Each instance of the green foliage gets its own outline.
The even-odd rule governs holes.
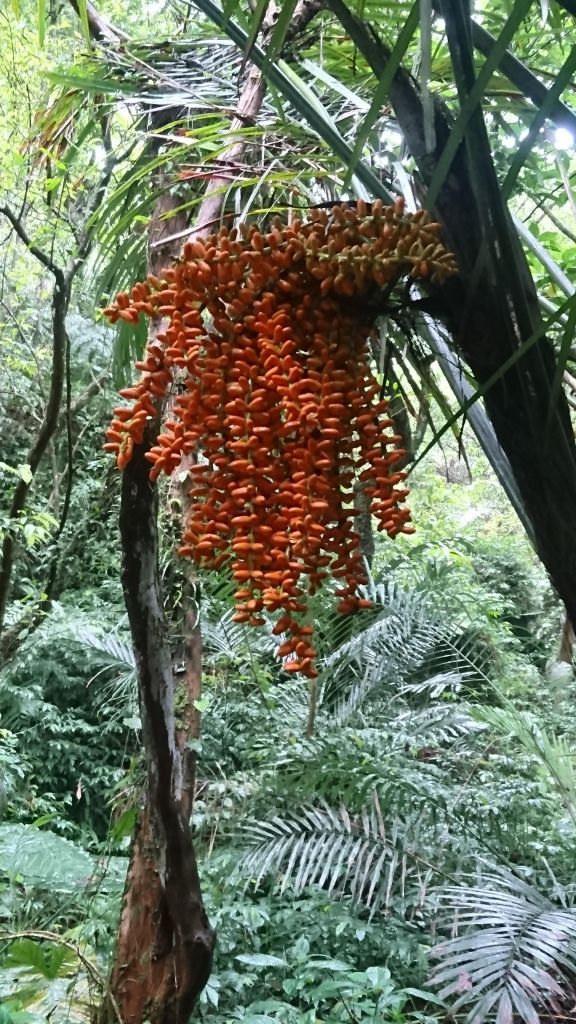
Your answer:
[[[76,257],[85,231],[92,241],[68,312],[70,432],[64,406],[23,515],[9,521],[14,488],[29,477],[29,448],[46,411],[51,368],[50,277],[15,236],[5,236],[0,263],[0,413],[4,427],[0,472],[0,533],[15,529],[17,562],[7,620],[17,631],[17,650],[0,672],[0,920],[6,936],[0,952],[0,1024],[52,1024],[88,1020],[109,964],[125,864],[109,850],[125,850],[137,815],[143,779],[134,667],[119,582],[118,478],[100,449],[114,396],[108,378],[124,379],[143,344],[142,332],[102,328],[94,306],[144,274],[147,231],[160,187],[177,201],[182,216],[194,217],[211,174],[222,173],[227,210],[244,219],[358,194],[402,194],[412,203],[414,158],[398,131],[390,98],[391,71],[398,60],[418,74],[428,102],[439,95],[454,115],[454,129],[435,178],[438,184],[477,101],[481,99],[499,181],[512,185],[511,202],[546,317],[574,290],[574,145],[559,153],[552,123],[526,137],[535,105],[495,64],[508,30],[513,50],[542,85],[570,66],[569,16],[560,4],[484,3],[481,22],[500,42],[462,106],[441,20],[415,3],[349,4],[361,21],[374,21],[394,57],[379,81],[329,5],[300,41],[289,40],[294,3],[283,4],[269,42],[258,49],[263,3],[148,4],[104,0],[98,7],[130,35],[130,45],[87,47],[85,7],[13,0],[0,15],[1,181],[7,203],[22,215],[33,241],[65,266]],[[191,600],[173,553],[179,511],[171,497],[162,510],[162,572],[175,664],[182,653],[182,611],[188,601],[201,613],[204,648],[203,728],[193,822],[210,916],[219,931],[215,971],[201,999],[198,1016],[216,1024],[314,1024],[356,1021],[435,1022],[453,1012],[507,1024],[514,1015],[535,1024],[537,1012],[557,1011],[575,973],[574,874],[575,814],[573,676],[560,687],[541,673],[556,656],[561,620],[559,605],[470,431],[454,425],[410,476],[416,536],[377,546],[371,592],[377,607],[353,619],[334,615],[329,589],[314,600],[321,672],[314,735],[304,736],[310,694],[280,671],[269,629],[256,632],[232,621],[230,581],[202,575]],[[413,413],[413,455],[435,441],[456,405],[419,309],[384,326],[375,351],[384,385],[394,392],[394,409]],[[258,117],[232,131],[246,146],[243,158],[226,163],[242,68],[249,55],[259,60],[272,83]],[[571,398],[574,317],[561,315],[550,329]],[[457,363],[458,378],[475,388],[473,377]],[[557,117],[549,92],[541,109]]]
[[[509,1019],[515,1012],[526,1022],[537,1019],[537,1008],[554,1008],[558,997],[563,997],[576,968],[576,911],[562,909],[514,876],[483,878],[484,886],[448,888],[443,897],[457,915],[461,934],[436,947],[433,954],[440,962],[429,982],[441,988],[440,997],[458,996],[452,1004],[452,1013],[471,1005],[467,1019],[482,1022],[496,1013],[498,1020]]]
[[[64,834],[78,836],[83,833],[88,842],[105,836],[109,825],[109,794],[121,775],[135,742],[127,745],[123,719],[134,715],[133,694],[121,691],[111,700],[107,699],[108,679],[116,678],[115,665],[103,665],[86,644],[78,642],[79,608],[75,607],[73,616],[65,607],[56,606],[47,620],[20,648],[17,655],[0,673],[0,708],[2,719],[18,736],[20,745],[27,751],[27,764],[15,803],[7,809],[16,820],[33,821],[46,815]],[[98,610],[111,616],[118,612],[114,606],[103,607],[92,595],[86,595],[86,602],[92,614]]]
[[[84,957],[79,955],[71,944],[58,940],[58,936],[50,936],[50,942],[39,942],[25,936],[15,939],[10,945],[0,977],[0,997],[9,1014],[16,1010],[14,1016],[9,1016],[7,1024],[11,1021],[32,1024],[43,1024],[48,1020],[60,1022],[69,1021],[73,1024],[82,1024],[89,1020],[89,1006],[91,987],[83,965]]]
[[[356,619],[342,649],[331,650],[332,614],[325,608],[318,625],[325,647],[328,670],[314,738],[303,737],[308,697],[297,684],[269,685],[264,703],[245,703],[244,683],[229,685],[231,665],[242,665],[242,652],[220,643],[207,688],[201,769],[207,779],[195,807],[195,827],[213,853],[203,866],[212,917],[220,927],[216,971],[201,1003],[208,1018],[222,1019],[290,1021],[319,1015],[338,1022],[352,1005],[361,1020],[377,1012],[367,980],[371,963],[388,966],[395,1015],[435,1017],[441,1012],[427,978],[432,927],[443,932],[449,892],[460,891],[462,906],[474,908],[480,886],[464,887],[467,871],[491,881],[489,864],[506,868],[509,888],[529,877],[535,898],[545,901],[554,871],[554,895],[546,902],[554,921],[558,885],[570,902],[573,830],[565,816],[565,794],[554,771],[543,772],[541,750],[504,724],[504,712],[477,699],[497,700],[500,677],[494,669],[523,672],[514,689],[528,702],[537,677],[521,644],[510,634],[503,607],[490,619],[484,609],[493,605],[470,560],[462,560],[457,588],[465,578],[483,598],[470,615],[444,579],[442,617],[435,617],[436,581],[408,549],[402,556],[404,578],[419,573],[420,591],[383,586],[378,611]],[[439,621],[449,637],[484,627],[484,642],[473,647],[465,668],[484,688],[462,686],[461,644],[442,648],[443,674],[422,673],[422,636],[436,640]],[[461,941],[478,951],[479,972],[491,948],[480,908],[476,920],[464,923]],[[382,668],[358,701],[349,702],[366,667],[383,652]],[[477,1007],[475,965],[470,961],[471,989],[465,981],[471,1012]],[[503,636],[506,641],[486,675],[486,651]],[[539,1004],[528,984],[516,1001],[537,1011]],[[495,959],[494,966],[496,1001],[508,982]],[[531,557],[518,546],[516,555],[525,572],[530,571]],[[524,978],[534,969],[530,952],[517,969]],[[306,958],[301,969],[295,959],[294,930]],[[558,737],[545,750],[564,751]],[[325,974],[327,958],[340,962],[329,967],[330,984]]]

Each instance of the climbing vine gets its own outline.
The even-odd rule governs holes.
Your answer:
[[[312,210],[308,221],[274,219],[267,234],[248,224],[184,244],[182,258],[159,275],[137,284],[104,311],[109,320],[136,323],[142,314],[160,323],[136,367],[142,372],[138,383],[119,392],[133,404],[116,408],[105,446],[124,469],[169,390],[176,392],[156,444],[147,451],[151,479],[178,469],[184,456],[195,453],[186,524],[179,553],[210,569],[229,564],[237,584],[235,621],[263,625],[263,611],[278,615],[272,632],[284,638],[277,649],[287,671],[317,676],[307,601],[329,574],[338,581],[338,611],[348,614],[371,605],[357,591],[367,577],[354,526],[354,485],[362,487],[379,528],[391,536],[412,531],[404,473],[397,467],[404,454],[371,364],[369,339],[376,315],[375,295],[389,294],[401,280],[425,278],[441,283],[455,270],[454,260],[438,240],[440,228],[425,211],[407,215],[401,200],[386,208],[379,202]]]

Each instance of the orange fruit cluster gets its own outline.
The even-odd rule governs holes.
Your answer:
[[[268,234],[246,225],[185,244],[180,261],[123,294],[105,312],[110,320],[136,323],[140,315],[165,319],[136,366],[143,372],[137,384],[120,392],[133,405],[116,409],[105,449],[115,452],[121,469],[143,438],[145,423],[173,383],[179,385],[170,416],[146,457],[151,463],[150,478],[176,470],[185,454],[197,452],[181,554],[210,569],[229,563],[237,584],[235,621],[264,624],[263,612],[278,614],[273,633],[286,636],[278,650],[286,670],[315,677],[312,626],[306,621],[307,599],[329,574],[338,580],[339,611],[350,614],[371,603],[357,596],[357,587],[367,579],[354,528],[353,485],[360,481],[380,528],[391,536],[412,531],[404,501],[408,492],[397,464],[404,454],[370,365],[368,339],[372,326],[369,299],[384,286],[392,287],[402,279],[429,276],[441,282],[455,270],[454,261],[438,241],[439,226],[424,213],[405,215],[402,202],[387,208],[377,201],[369,211],[364,204],[312,211],[308,222],[274,220]]]

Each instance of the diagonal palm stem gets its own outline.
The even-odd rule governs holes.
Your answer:
[[[499,70],[517,87],[524,96],[532,101],[537,107],[541,107],[547,98],[549,91],[525,64],[507,50],[500,59],[498,65]],[[557,126],[566,128],[572,132],[576,132],[576,113],[558,98],[549,109],[548,116]],[[472,19],[472,38],[474,46],[486,57],[491,53],[496,42],[493,36],[482,26]]]

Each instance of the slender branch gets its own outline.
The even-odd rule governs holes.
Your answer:
[[[71,420],[90,402],[91,398],[103,390],[110,378],[109,372],[103,372],[89,384],[84,392],[81,393],[75,401],[71,402],[70,409]],[[66,413],[64,410],[59,417],[57,425],[57,433],[66,425]]]
[[[70,295],[71,282],[59,267],[41,250],[30,242],[29,236],[21,223],[7,207],[1,207],[0,212],[4,214],[32,255],[55,276],[55,281],[52,298],[52,369],[49,395],[44,414],[38,433],[29,450],[26,461],[30,468],[31,480],[20,479],[15,489],[9,512],[10,524],[3,539],[0,566],[0,635],[3,628],[14,564],[17,532],[17,521],[25,507],[35,474],[56,428],[60,411],[65,375],[67,336],[65,322]]]
[[[540,207],[545,216],[553,223],[558,230],[562,233],[571,241],[576,245],[576,234],[567,227],[547,206],[542,203]]]
[[[4,205],[0,207],[0,214],[4,215],[11,224],[16,233],[32,255],[47,269],[52,273],[60,287],[64,288],[64,272],[54,263],[53,259],[32,242],[20,219],[12,212],[8,206]]]
[[[0,635],[2,634],[15,561],[18,520],[25,508],[36,472],[52,438],[65,422],[67,426],[69,469],[63,516],[56,535],[56,541],[62,534],[70,507],[72,479],[71,407],[70,402],[69,353],[69,341],[66,329],[66,318],[74,280],[93,243],[93,234],[86,225],[75,257],[65,271],[56,264],[52,257],[32,241],[21,219],[6,205],[1,205],[0,210],[29,252],[55,279],[52,297],[52,360],[49,392],[42,421],[25,460],[30,468],[31,480],[20,479],[15,489],[9,513],[10,524],[4,536],[0,558]],[[103,172],[92,201],[87,210],[85,225],[111,177],[115,161],[110,157]],[[40,602],[43,614],[48,610],[57,575],[58,561],[56,555],[51,564],[45,598]],[[61,415],[62,397],[67,379],[67,404],[63,419]],[[37,616],[33,615],[31,621],[36,622]]]
[[[50,608],[57,579],[60,560],[60,541],[66,526],[71,506],[72,491],[74,478],[74,451],[72,433],[71,392],[72,388],[70,357],[70,340],[66,334],[65,359],[65,377],[66,403],[64,413],[64,420],[66,431],[67,464],[66,469],[66,488],[58,525],[53,540],[54,550],[51,561],[45,598],[42,603],[42,608],[45,612]]]

